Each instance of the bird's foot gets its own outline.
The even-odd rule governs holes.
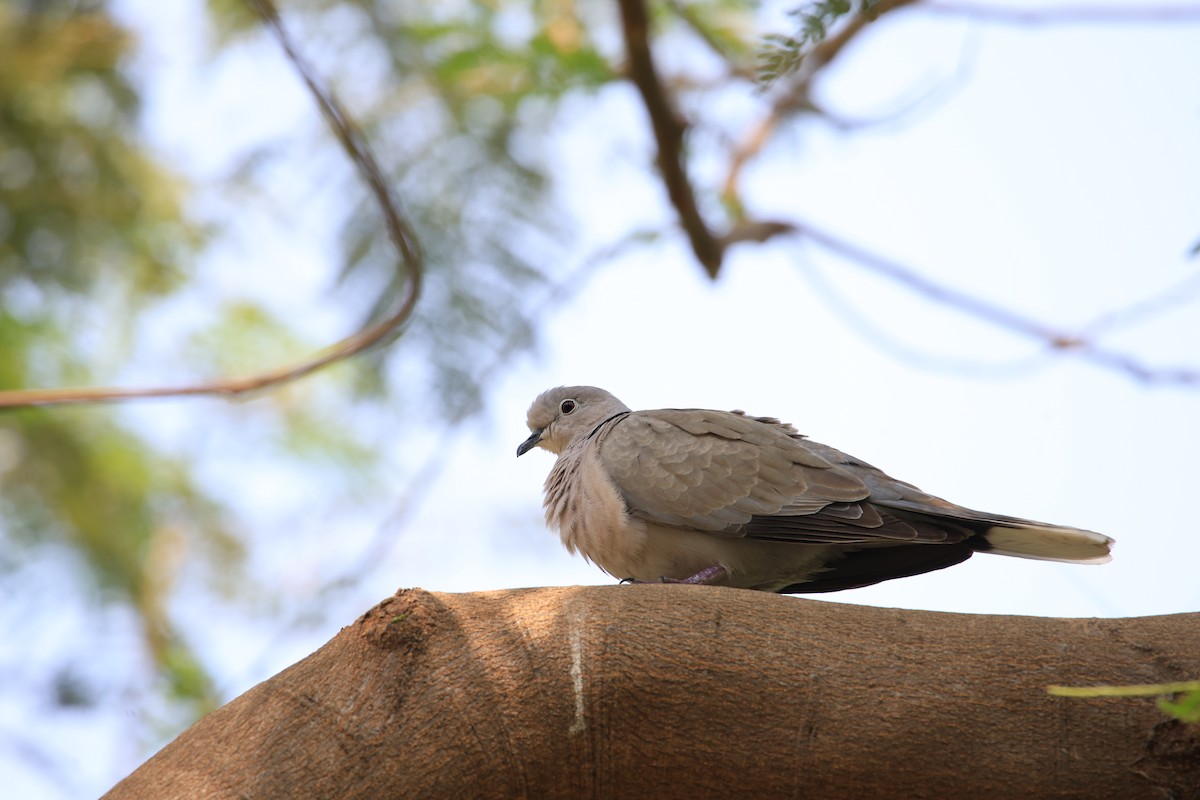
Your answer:
[[[728,570],[722,565],[716,564],[705,568],[690,577],[682,579],[675,579],[664,577],[660,580],[665,583],[671,583],[701,585],[708,585],[716,583],[728,577]]]
[[[645,581],[632,578],[621,579],[620,584],[639,584],[656,583],[703,585],[715,584],[728,577],[728,570],[719,564],[704,568],[690,577],[679,579],[663,576],[657,581]]]

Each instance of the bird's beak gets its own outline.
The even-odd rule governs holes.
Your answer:
[[[534,447],[539,444],[544,429],[539,429],[532,432],[528,438],[518,446],[516,453],[518,458]]]

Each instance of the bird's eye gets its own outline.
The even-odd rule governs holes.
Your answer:
[[[565,415],[571,413],[576,409],[577,405],[576,401],[572,399],[565,399],[560,405],[560,412]]]

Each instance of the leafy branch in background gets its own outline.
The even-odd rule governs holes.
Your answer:
[[[774,82],[765,112],[728,153],[728,165],[719,195],[727,221],[722,232],[701,209],[706,187],[695,184],[689,177],[688,154],[684,145],[691,128],[700,128],[701,122],[686,121],[674,110],[681,100],[654,66],[650,27],[645,21],[645,0],[620,0],[630,80],[636,85],[652,124],[657,148],[657,162],[664,187],[699,264],[710,277],[717,278],[730,245],[793,236],[846,257],[859,267],[892,280],[904,288],[1009,331],[1042,342],[1047,351],[1074,356],[1145,382],[1192,387],[1200,386],[1200,367],[1148,365],[1138,358],[1103,345],[1096,339],[1106,320],[1138,314],[1148,301],[1137,301],[1125,309],[1110,312],[1075,332],[1030,318],[1017,311],[926,278],[920,271],[868,250],[803,220],[781,217],[758,219],[748,217],[741,195],[741,174],[797,111],[821,112],[810,96],[814,81],[844,50],[845,46],[882,15],[907,7],[919,10],[922,5],[912,0],[865,0],[856,5],[844,0],[822,0],[797,9],[800,27],[795,35],[783,37],[767,35],[762,48],[766,58],[778,62],[771,72]],[[729,75],[738,76],[737,64],[729,63]]]
[[[243,378],[227,378],[178,386],[128,389],[80,389],[12,390],[0,393],[0,407],[25,407],[140,399],[171,396],[222,395],[232,396],[260,390],[298,379],[364,351],[393,334],[409,319],[419,297],[423,271],[416,242],[407,222],[399,212],[377,162],[356,126],[333,96],[323,87],[286,32],[272,3],[267,0],[251,0],[255,10],[274,33],[310,92],[338,141],[354,163],[379,209],[388,237],[400,256],[401,280],[404,289],[397,306],[384,318],[330,347],[317,356],[297,364]]]
[[[339,57],[317,65],[335,86],[356,87],[349,108],[378,153],[386,179],[406,200],[406,212],[425,249],[424,301],[408,324],[404,349],[369,354],[359,386],[379,393],[389,389],[389,374],[405,373],[404,391],[392,394],[392,401],[441,410],[440,418],[457,421],[484,407],[474,365],[503,349],[514,333],[528,346],[535,337],[523,300],[554,275],[553,265],[559,261],[562,217],[547,203],[551,188],[542,139],[552,125],[557,101],[568,94],[594,89],[613,80],[613,72],[592,39],[591,30],[573,6],[472,3],[449,15],[430,4],[313,1],[288,4],[287,14],[300,28],[322,31],[321,51],[360,54],[360,60]],[[333,182],[314,189],[348,198],[331,223],[339,230],[344,255],[340,279],[345,285],[381,286],[367,315],[369,321],[385,312],[400,289],[369,197],[347,176],[338,175]],[[217,17],[235,30],[246,21],[243,14]],[[504,24],[524,11],[531,13],[528,26]],[[300,147],[316,152],[320,147],[307,140]],[[432,386],[432,391],[412,392],[412,386]]]
[[[128,346],[137,312],[183,285],[187,263],[205,233],[183,215],[183,183],[144,151],[137,139],[138,94],[119,68],[132,46],[132,36],[101,10],[78,14],[51,10],[20,15],[11,5],[0,8],[0,316],[0,387],[88,382]],[[136,610],[142,642],[185,720],[219,702],[200,660],[167,609],[183,550],[235,574],[242,550],[226,516],[197,486],[183,460],[156,451],[118,422],[93,414],[54,414],[27,408],[0,415],[0,535],[7,545],[7,581],[24,587],[20,596],[35,603],[45,589],[26,567],[65,548],[75,555],[70,573],[92,605],[120,604]],[[24,664],[8,681],[34,695],[64,696],[55,688],[86,664],[83,654],[103,641],[104,625],[89,628],[59,665]],[[100,701],[88,687],[72,696],[89,704]]]

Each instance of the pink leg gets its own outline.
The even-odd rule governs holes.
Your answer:
[[[676,579],[663,576],[658,582],[670,584],[680,584],[707,585],[716,583],[727,577],[729,573],[724,566],[717,564],[705,568],[693,575],[683,579]],[[654,581],[642,581],[634,579],[625,579],[621,583],[657,583]]]

